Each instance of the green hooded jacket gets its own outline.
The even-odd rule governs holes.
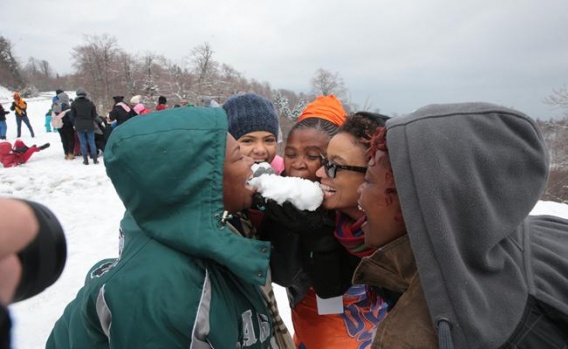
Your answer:
[[[120,258],[101,261],[89,271],[84,286],[56,324],[48,340],[48,348],[269,348],[273,339],[273,325],[260,288],[266,282],[269,260],[269,244],[239,236],[221,221],[223,210],[223,169],[226,149],[227,119],[222,108],[176,108],[135,118],[113,131],[105,150],[104,159],[108,174],[127,210],[120,226],[125,238],[124,248]]]

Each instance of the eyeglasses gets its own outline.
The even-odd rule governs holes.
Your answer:
[[[324,155],[320,154],[321,161],[325,171],[326,175],[330,178],[335,178],[337,170],[345,170],[357,172],[361,173],[365,173],[368,167],[358,166],[342,165],[331,162],[327,159]]]

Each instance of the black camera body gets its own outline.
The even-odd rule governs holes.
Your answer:
[[[67,252],[66,242],[63,229],[60,223],[51,210],[44,206],[38,203],[30,201],[21,200],[31,207],[39,224],[39,230],[34,240],[18,253],[22,268],[22,275],[14,296],[13,302],[24,300],[34,296],[53,284],[61,275],[66,262]]]

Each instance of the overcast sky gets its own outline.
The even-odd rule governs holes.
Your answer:
[[[384,113],[407,113],[426,104],[471,101],[487,101],[515,108],[532,116],[547,119],[562,113],[541,102],[552,90],[568,83],[568,0],[376,0],[372,1],[302,0],[211,0],[205,1],[177,0],[95,0],[87,2],[65,0],[49,1],[41,0],[5,1],[0,2],[0,34],[12,41],[15,53],[24,64],[30,56],[48,61],[58,73],[72,72],[71,48],[84,43],[84,35],[109,34],[116,37],[119,47],[132,54],[156,53],[181,63],[194,47],[209,41],[216,60],[230,65],[250,79],[269,82],[272,87],[308,92],[310,79],[319,67],[341,75],[354,103],[380,109]]]

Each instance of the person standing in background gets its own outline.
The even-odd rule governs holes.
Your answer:
[[[52,124],[58,131],[60,136],[65,157],[65,160],[74,160],[75,158],[74,152],[75,144],[75,132],[73,127],[73,123],[69,115],[70,109],[70,100],[68,94],[59,88],[56,92],[57,94],[53,100],[52,109]]]
[[[114,104],[112,109],[109,113],[109,119],[112,121],[116,121],[116,126],[120,125],[126,121],[132,116],[134,115],[131,107],[129,106],[123,101],[124,97],[122,96],[113,96]]]
[[[159,96],[158,100],[158,104],[156,107],[156,111],[159,111],[167,109],[167,100],[165,96]]]
[[[22,98],[19,92],[15,91],[13,97],[14,100],[10,109],[15,112],[16,116],[17,128],[17,138],[21,138],[21,125],[23,121],[28,128],[33,139],[35,137],[34,132],[27,115],[27,104]]]
[[[45,117],[45,127],[47,133],[52,132],[51,119],[52,121],[52,110],[51,108],[46,112]],[[55,133],[55,130],[54,131]]]
[[[6,120],[6,116],[9,112],[4,110],[4,109],[1,103],[0,106],[0,140],[6,140],[7,126]]]
[[[85,90],[80,87],[76,92],[77,97],[71,105],[71,117],[74,121],[74,125],[80,142],[81,152],[83,159],[83,165],[89,165],[88,156],[88,149],[90,149],[91,154],[94,164],[98,164],[98,156],[94,138],[95,124],[97,113],[95,105],[87,98],[87,94]]]
[[[142,96],[140,95],[136,95],[132,97],[130,101],[130,105],[132,109],[132,111],[131,115],[134,116],[147,114],[151,112],[151,110],[145,107],[145,106],[142,101]]]

